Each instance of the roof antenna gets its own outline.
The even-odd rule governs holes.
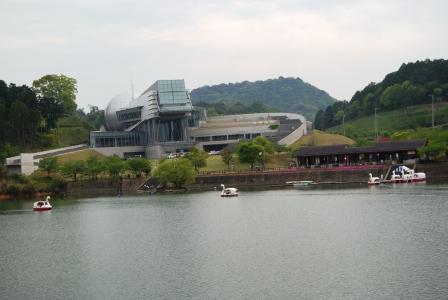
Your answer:
[[[131,95],[133,101],[134,99],[134,89],[133,78],[133,74],[131,70],[130,75],[131,91]]]

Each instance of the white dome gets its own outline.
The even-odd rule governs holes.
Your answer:
[[[108,104],[105,111],[105,119],[108,130],[117,130],[122,129],[122,126],[117,117],[116,112],[122,109],[127,108],[131,99],[128,95],[124,94],[119,94],[111,99]]]

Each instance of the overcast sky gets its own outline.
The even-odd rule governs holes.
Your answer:
[[[103,108],[114,95],[124,92],[130,94],[132,73],[136,96],[157,79],[185,79],[188,89],[209,85],[247,80],[252,81],[280,77],[298,77],[324,90],[337,99],[350,99],[353,93],[373,81],[381,81],[386,74],[399,68],[402,63],[425,59],[448,58],[448,0],[407,1],[381,0],[374,1],[260,0],[173,0],[167,1],[145,0],[80,0],[76,1],[60,0],[0,0],[0,78],[8,82],[31,85],[32,81],[46,74],[62,73],[78,80],[78,105],[85,108],[90,104]]]

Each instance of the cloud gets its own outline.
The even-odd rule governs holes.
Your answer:
[[[344,0],[340,1],[282,0],[262,1],[258,0],[170,1],[117,1],[58,1],[54,0],[30,1],[17,1],[5,0],[0,3],[0,65],[0,79],[28,84],[38,76],[48,73],[66,73],[76,77],[79,83],[79,101],[81,106],[99,102],[101,107],[116,93],[129,89],[129,73],[133,72],[137,92],[146,88],[152,81],[163,78],[185,78],[190,88],[208,84],[263,79],[281,76],[299,77],[329,92],[335,97],[349,99],[355,91],[371,81],[379,81],[388,73],[395,70],[404,62],[447,56],[448,37],[443,30],[448,24],[444,14],[448,7],[447,3],[441,0],[415,1],[366,1]]]

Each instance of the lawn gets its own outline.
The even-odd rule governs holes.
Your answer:
[[[269,169],[274,168],[286,168],[291,159],[290,155],[287,153],[282,153],[280,154],[276,154],[271,157],[265,164],[265,168]],[[217,171],[228,170],[227,166],[222,160],[221,155],[210,155],[207,160],[207,166],[199,170],[202,171]],[[234,158],[231,164],[231,170],[250,170],[250,164],[244,163],[239,162],[238,157],[234,154]],[[261,167],[261,163],[258,163],[254,166]]]
[[[82,150],[66,154],[58,156],[58,162],[61,164],[70,161],[85,160],[91,156],[95,156],[99,158],[101,160],[105,159],[104,155],[92,149],[85,149],[83,150]]]
[[[346,144],[350,145],[356,143],[351,139],[342,135],[336,134],[332,134],[320,131],[321,130],[313,130],[311,134],[304,136],[289,147],[294,150],[295,150],[303,146],[318,146],[327,145]]]

